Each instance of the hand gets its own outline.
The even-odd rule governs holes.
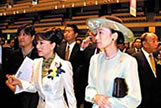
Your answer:
[[[5,84],[14,92],[16,89],[16,85],[18,85],[21,89],[22,87],[21,81],[16,78],[12,75],[8,75],[8,73],[6,76],[8,80],[6,80]]]
[[[91,37],[90,36],[88,37],[84,40],[82,41],[81,48],[87,48],[88,47],[91,42],[92,44],[91,39]]]
[[[109,97],[107,96],[102,95],[98,94],[96,94],[94,98],[94,102],[100,107],[98,108],[105,108],[108,107],[106,106],[111,107],[111,102],[108,101]]]

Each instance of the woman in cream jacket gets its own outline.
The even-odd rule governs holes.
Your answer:
[[[59,30],[54,30],[56,31],[50,31],[43,33],[38,33],[36,37],[36,46],[38,53],[42,58],[35,59],[33,63],[33,69],[32,80],[29,82],[13,77],[15,76],[7,75],[8,80],[6,82],[9,88],[15,92],[15,94],[19,93],[23,91],[30,92],[34,92],[38,91],[39,95],[39,102],[37,108],[76,108],[76,101],[73,88],[73,82],[72,75],[73,75],[71,63],[62,59],[55,53],[54,48],[55,50],[56,45],[60,43],[63,37],[63,33]],[[68,106],[65,101],[64,97],[64,88],[66,93],[68,104]]]

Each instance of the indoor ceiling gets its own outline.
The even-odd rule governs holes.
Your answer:
[[[0,15],[1,19],[0,24],[0,29],[4,33],[16,33],[18,28],[23,24],[30,24],[34,25],[37,31],[40,31],[45,28],[52,27],[57,27],[64,28],[64,24],[77,24],[79,28],[83,30],[87,28],[86,23],[86,19],[95,17],[94,18],[98,17],[102,15],[112,15],[118,17],[122,20],[124,25],[130,28],[135,29],[134,31],[138,32],[142,32],[146,29],[144,28],[153,27],[161,27],[161,14],[159,2],[156,2],[157,0],[137,0],[137,8],[136,17],[131,15],[129,11],[130,0],[39,0],[38,4],[33,5],[30,0],[16,0],[18,1],[13,4],[12,8],[8,8],[6,4],[1,5],[0,8]],[[150,3],[146,2],[150,1]]]
[[[8,4],[4,4],[0,6],[0,16],[14,15],[17,14],[26,13],[37,12],[41,11],[57,9],[64,8],[70,8],[77,7],[90,6],[106,4],[110,4],[123,3],[131,1],[129,0],[39,0],[37,4],[32,4],[31,0],[18,0],[12,5],[14,6],[8,6]],[[137,0],[137,2],[141,2],[140,3],[144,1],[148,1],[146,0]]]

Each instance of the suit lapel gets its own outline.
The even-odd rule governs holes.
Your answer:
[[[78,53],[77,53],[80,49],[78,44],[75,44],[72,50],[69,61],[72,61],[75,57],[75,55],[76,57]]]
[[[56,48],[56,51],[59,56],[63,59],[65,59],[65,54],[66,46],[67,44],[65,42],[63,43],[59,46]]]
[[[42,85],[42,66],[43,58],[41,58],[37,60],[34,66],[37,67],[35,68],[34,69],[34,78],[37,79],[33,81],[35,81],[35,85],[36,83],[41,89]],[[35,65],[36,65],[37,66],[35,66]]]
[[[154,75],[149,63],[148,62],[148,61],[142,51],[141,52],[141,56],[140,57],[142,62],[141,62],[143,66],[141,66],[145,68],[143,68],[144,72],[148,72],[148,74],[152,74],[149,76],[154,76]]]

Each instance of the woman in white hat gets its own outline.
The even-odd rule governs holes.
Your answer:
[[[96,46],[101,49],[104,49],[104,52],[102,52],[96,55],[92,56],[90,63],[89,73],[88,84],[86,88],[85,98],[87,102],[88,101],[93,103],[93,108],[135,108],[139,105],[141,101],[141,97],[140,86],[137,67],[137,63],[135,59],[131,56],[127,54],[120,51],[117,47],[117,42],[121,35],[125,37],[125,41],[129,41],[133,37],[133,33],[127,28],[121,24],[114,21],[103,18],[97,18],[95,19],[90,19],[86,22],[90,30],[97,34],[96,37]],[[116,79],[118,79],[124,83],[121,84],[117,83]],[[124,91],[121,92],[117,91],[120,89]]]

